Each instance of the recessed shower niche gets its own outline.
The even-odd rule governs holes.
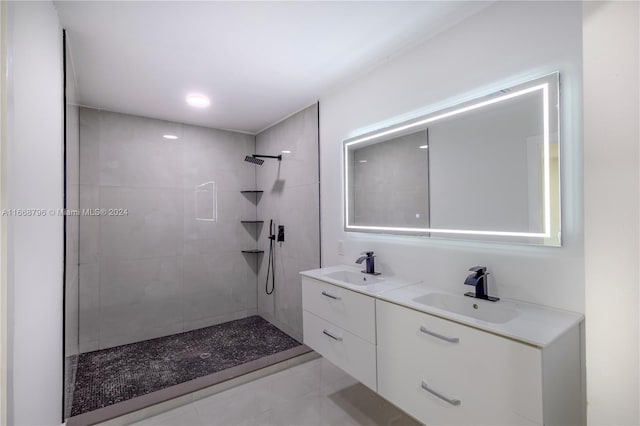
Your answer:
[[[250,234],[256,239],[256,246],[260,227],[264,224],[264,220],[259,220],[255,219],[253,220],[241,220],[241,222],[245,227]],[[265,191],[257,190],[242,190],[241,193],[249,199],[255,201],[256,207]],[[253,254],[259,255],[265,252],[256,248],[248,248],[243,250],[242,249],[242,253]]]

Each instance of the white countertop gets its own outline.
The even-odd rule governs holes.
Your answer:
[[[493,323],[416,302],[412,299],[431,293],[455,294],[431,287],[426,284],[422,283],[392,291],[376,296],[381,300],[387,301],[467,325],[499,335],[517,340],[542,348],[548,345],[585,318],[582,314],[534,304],[508,299],[502,299],[496,302],[491,302],[473,298],[469,298],[471,303],[484,304],[498,304],[502,307],[518,310],[519,315],[513,319],[503,323]]]
[[[367,285],[352,284],[326,276],[337,271],[350,271],[360,273],[361,268],[347,265],[338,265],[300,272],[302,276],[322,281],[383,300],[499,335],[526,343],[543,349],[571,328],[585,319],[582,314],[510,299],[502,299],[497,302],[491,302],[479,299],[469,298],[469,302],[478,305],[480,309],[490,309],[494,303],[501,308],[518,311],[518,315],[514,318],[502,323],[497,323],[486,321],[469,316],[417,302],[413,299],[433,293],[437,293],[462,297],[462,293],[453,293],[432,287],[425,283],[417,283],[382,275],[371,278],[375,283]]]
[[[335,266],[327,267],[300,272],[300,275],[310,278],[326,282],[357,292],[373,296],[389,291],[397,289],[402,287],[416,284],[416,281],[408,281],[384,275],[377,275],[377,276],[361,274],[362,267],[347,265],[337,265]],[[361,285],[350,284],[327,276],[329,274],[340,271],[348,271],[356,273],[369,278],[373,283],[365,286]]]

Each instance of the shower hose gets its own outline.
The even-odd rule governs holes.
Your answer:
[[[273,219],[271,219],[270,224],[269,233],[269,237],[268,237],[270,241],[269,246],[269,250],[268,265],[266,281],[265,286],[265,291],[267,295],[271,295],[275,289],[275,253],[274,246],[276,237],[274,228]],[[269,280],[270,274],[272,278],[271,289],[269,289]]]

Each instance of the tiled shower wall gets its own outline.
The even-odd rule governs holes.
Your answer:
[[[255,259],[241,254],[242,249],[256,247],[255,237],[240,223],[240,219],[256,219],[256,204],[239,192],[255,188],[255,166],[243,161],[245,155],[255,151],[255,136],[205,128],[85,108],[80,109],[80,208],[127,209],[126,216],[117,211],[97,216],[81,215],[80,220],[79,297],[79,341],[81,353],[203,327],[257,313]],[[204,213],[216,213],[216,220],[196,220],[196,187],[215,181],[216,206]],[[177,140],[163,139],[164,134],[177,135]]]
[[[278,155],[285,151],[282,161],[266,159],[262,166],[256,166],[258,187],[265,191],[258,203],[258,218],[265,221],[260,233],[258,247],[266,251],[260,258],[261,264],[258,277],[258,310],[261,315],[289,334],[302,341],[302,307],[300,271],[320,267],[318,145],[318,105],[315,104],[266,130],[256,136],[256,153],[266,155]],[[285,242],[275,244],[276,272],[275,292],[271,295],[265,294],[265,285],[269,247],[269,222],[272,218],[276,225],[285,225]]]
[[[75,378],[76,357],[79,350],[79,309],[78,302],[79,280],[79,227],[80,217],[74,214],[65,216],[65,250],[64,329],[64,380],[66,392],[65,403],[65,413],[70,413],[72,391]],[[74,71],[72,65],[69,44],[65,38],[65,127],[65,202],[64,206],[67,211],[79,211],[79,111]]]
[[[65,140],[65,208],[70,211],[77,211],[79,207],[79,108],[77,104],[77,93],[75,85],[75,77],[70,59],[68,42],[65,46],[66,52],[65,58],[66,62],[66,103],[65,107],[66,115]],[[65,220],[65,342],[65,357],[76,355],[78,351],[78,299],[79,277],[78,271],[79,255],[79,215],[66,215]]]

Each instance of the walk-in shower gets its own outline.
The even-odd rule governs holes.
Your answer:
[[[67,185],[75,179],[79,211],[123,211],[123,215],[76,216],[78,232],[67,232],[68,246],[77,248],[79,254],[67,257],[67,271],[76,271],[77,285],[75,292],[68,285],[66,317],[71,326],[67,335],[66,416],[70,425],[86,424],[113,414],[122,405],[128,407],[188,388],[192,384],[214,383],[208,378],[233,376],[310,351],[302,343],[302,310],[299,271],[320,267],[317,105],[313,105],[257,136],[80,107],[76,124],[80,155],[66,160],[69,168],[75,161],[80,173],[67,169]],[[315,119],[317,124],[304,133],[289,131]],[[286,150],[294,152],[286,156],[250,154],[254,152],[280,152]],[[292,231],[284,241],[284,224],[293,224]],[[175,139],[162,138],[166,134],[176,135]]]

